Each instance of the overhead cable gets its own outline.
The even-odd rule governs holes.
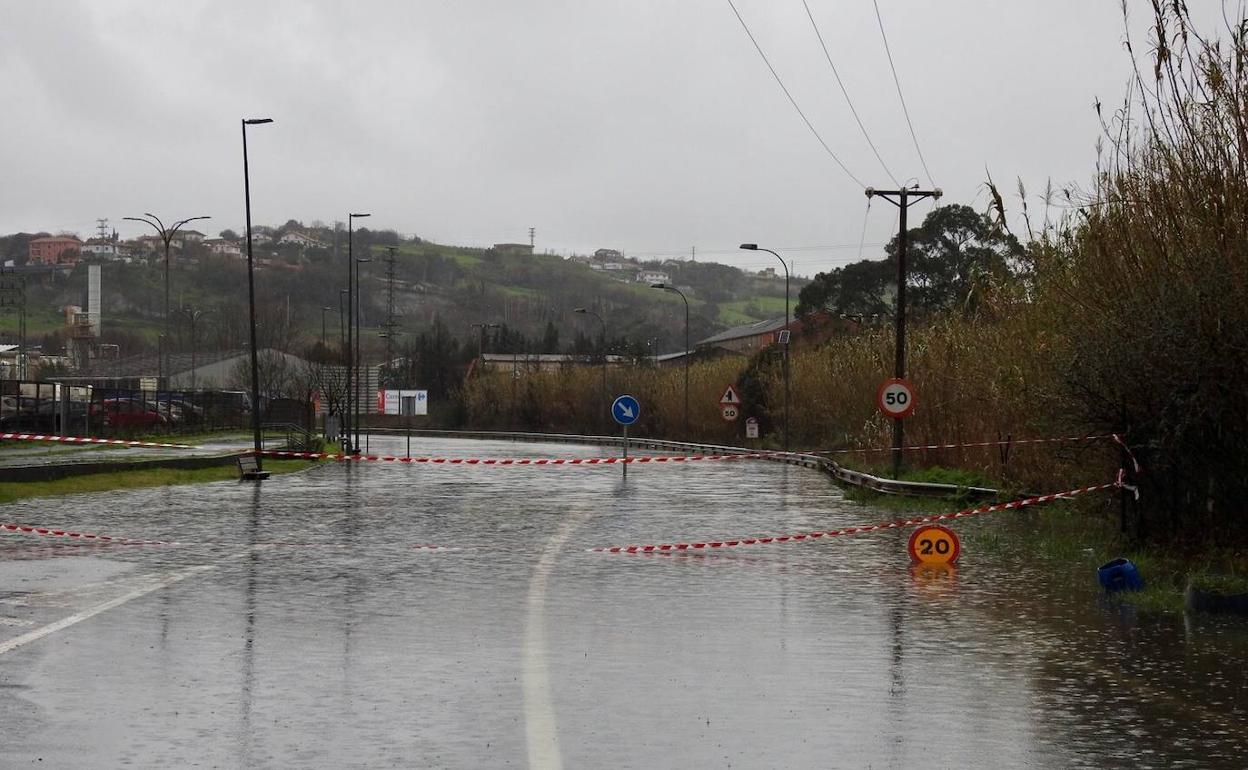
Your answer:
[[[829,65],[847,104],[864,137],[886,174],[893,181],[894,185],[900,186],[896,178],[886,165],[881,155],[866,129],[852,101],[833,61],[825,41],[806,0],[802,0],[810,21],[819,41]]]
[[[918,143],[916,133],[910,117],[893,60],[878,5],[878,0],[873,0],[877,20],[899,98],[903,111],[915,148],[930,184],[934,186],[932,176]]]
[[[865,190],[866,185],[851,172],[824,140],[803,111],[785,85],[747,25],[732,0],[727,0],[734,13],[759,54],[782,90],[805,124],[827,153],[848,177]]]

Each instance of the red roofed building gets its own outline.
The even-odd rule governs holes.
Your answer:
[[[74,236],[51,236],[31,239],[28,245],[28,264],[58,265],[74,265],[79,262],[81,255],[82,242]]]

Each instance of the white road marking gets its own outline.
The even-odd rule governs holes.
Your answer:
[[[529,767],[560,770],[562,763],[557,724],[551,696],[549,673],[549,655],[546,633],[546,592],[550,574],[556,561],[572,532],[588,514],[581,514],[567,518],[547,544],[534,570],[527,601],[528,610],[525,633],[521,652],[522,686]]]
[[[96,615],[203,572],[216,569],[219,565],[200,565],[175,572],[156,582],[64,618],[60,620],[0,643],[0,656],[88,619]]]

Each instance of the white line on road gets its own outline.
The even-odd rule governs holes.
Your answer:
[[[567,518],[548,542],[534,570],[527,601],[528,612],[524,639],[521,652],[522,685],[529,766],[533,768],[561,770],[562,762],[557,723],[552,702],[549,673],[549,653],[546,632],[546,593],[549,577],[555,563],[572,532],[589,514],[581,513]]]
[[[6,641],[0,644],[0,656],[44,637],[88,619],[96,615],[203,572],[216,569],[218,565],[212,564],[192,567],[174,573],[156,582],[62,619]]]

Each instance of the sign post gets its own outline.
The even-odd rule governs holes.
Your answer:
[[[912,561],[917,564],[930,565],[950,565],[956,563],[960,555],[960,539],[954,531],[946,527],[938,525],[926,525],[915,530],[909,538],[907,548]]]
[[[426,390],[403,389],[385,389],[378,392],[378,411],[383,414],[392,415],[402,415],[406,417],[405,423],[407,452],[406,456],[410,458],[411,419],[412,415],[428,415],[428,394]]]
[[[616,422],[622,426],[623,434],[623,458],[627,461],[628,453],[628,426],[637,421],[640,415],[640,405],[635,397],[625,394],[616,398],[611,407],[611,413]],[[623,464],[625,476],[627,472],[627,462]]]
[[[885,415],[894,420],[894,445],[892,449],[894,478],[899,478],[902,459],[902,420],[911,414],[916,404],[914,388],[908,381],[900,378],[892,378],[883,382],[877,391],[877,407]]]
[[[751,417],[746,419],[746,439],[759,439],[759,422],[757,417]]]
[[[721,417],[727,422],[734,422],[740,417],[741,400],[733,385],[729,383],[726,387],[724,392],[719,401],[721,408]]]

